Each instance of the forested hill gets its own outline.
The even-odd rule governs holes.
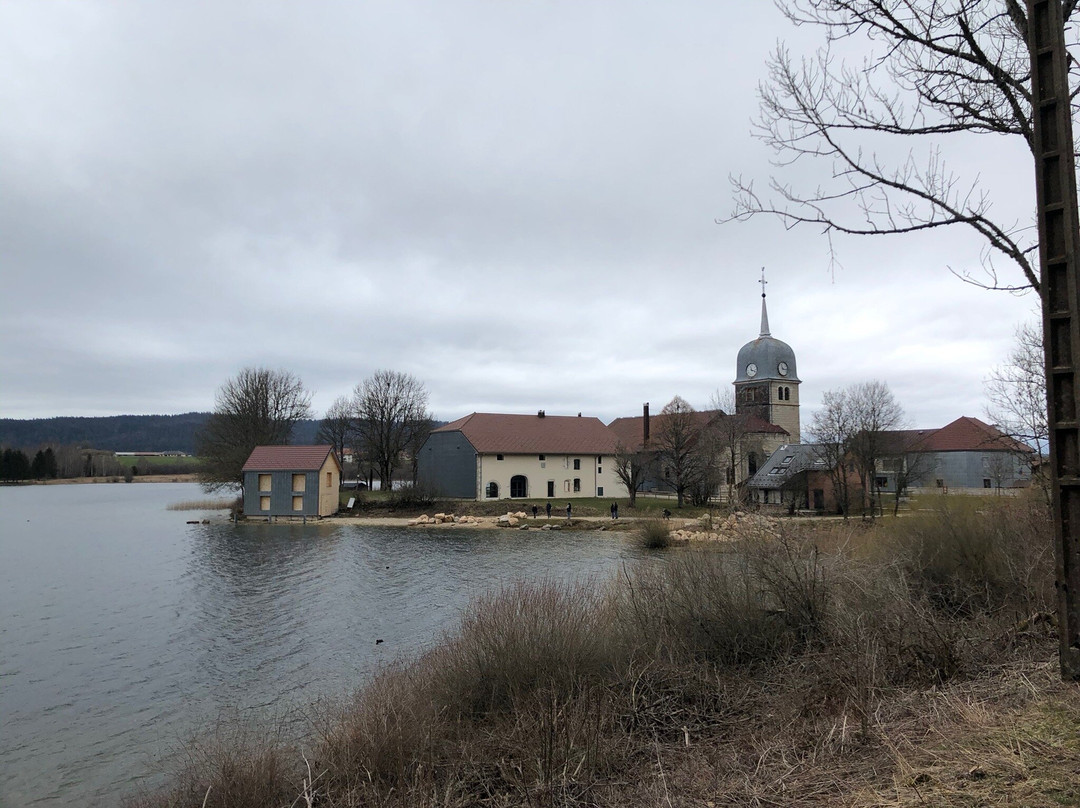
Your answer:
[[[33,451],[48,445],[78,445],[106,451],[175,451],[195,453],[195,432],[206,422],[209,412],[174,415],[126,415],[102,417],[63,417],[24,420],[0,419],[0,446]],[[313,443],[319,422],[315,419],[298,423],[292,442],[300,444]]]

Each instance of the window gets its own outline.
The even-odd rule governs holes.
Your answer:
[[[570,480],[566,479],[568,480],[564,480],[564,492],[569,494],[570,490]]]
[[[538,460],[542,462],[546,460],[546,455],[542,454],[538,454]]]
[[[499,488],[497,483],[493,481],[488,483],[486,488],[485,495],[488,498],[498,498],[499,494]]]
[[[258,490],[261,492],[267,492],[271,491],[271,474],[258,474]]]
[[[292,496],[292,511],[297,512],[303,511],[303,496]]]
[[[784,401],[784,390],[781,386],[777,388],[778,396],[778,400],[782,401],[783,399]]]
[[[555,495],[555,483],[552,479],[547,482],[547,494],[548,498],[553,498]]]
[[[596,457],[596,462],[598,466],[602,465],[603,459],[600,455]]]
[[[598,486],[597,489],[597,496],[599,497],[603,497],[604,495],[604,490],[603,486]]]
[[[581,462],[580,458],[575,458],[573,462],[573,466],[574,470],[580,470],[581,466]]]
[[[603,473],[603,468],[598,466],[597,471],[597,473],[598,475]]]
[[[292,474],[292,492],[304,492],[306,489],[306,474]]]
[[[984,478],[983,481],[983,485],[984,489],[989,489],[992,487],[991,482],[992,482],[990,478]]]
[[[758,460],[755,452],[750,452],[747,457],[748,469],[748,473],[752,476],[757,472],[758,466]]]
[[[875,485],[879,488],[888,488],[888,479],[885,477],[879,476],[875,478]]]
[[[333,479],[332,472],[326,472],[326,487],[331,488],[333,487]]]
[[[259,506],[261,511],[270,511],[270,496],[260,496],[260,504]]]
[[[785,469],[779,466],[774,468],[769,471],[769,475],[779,475],[784,473]]]
[[[573,490],[576,494],[576,492],[580,492],[581,488],[581,483],[579,478],[575,478],[573,481]]]
[[[943,479],[939,479],[941,478],[935,480],[936,487],[940,488],[944,488],[944,483]]]
[[[794,455],[789,455],[784,457],[782,461],[780,462],[780,466],[785,467],[789,466],[794,459]]]
[[[505,460],[503,454],[497,454],[496,459],[499,461]]]

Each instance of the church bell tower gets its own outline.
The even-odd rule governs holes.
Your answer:
[[[762,270],[761,330],[758,338],[744,345],[738,353],[735,385],[736,413],[755,415],[786,430],[791,435],[790,443],[801,443],[799,399],[799,381],[794,353],[789,345],[771,336],[767,314],[764,270]]]

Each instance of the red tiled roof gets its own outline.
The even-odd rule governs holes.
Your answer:
[[[473,413],[439,428],[432,432],[460,431],[479,453],[531,454],[535,453],[566,454],[613,454],[617,443],[616,435],[596,417]]]
[[[618,418],[607,425],[615,433],[620,444],[631,449],[636,449],[642,445],[643,440],[644,416],[639,416]],[[747,415],[745,432],[755,433],[788,434],[783,428],[768,422],[757,416]],[[725,418],[729,416],[722,412],[711,410],[693,411],[693,416],[701,428],[707,426],[713,417]],[[650,415],[650,439],[655,438],[668,416],[663,414]]]
[[[328,455],[332,454],[334,447],[327,445],[303,446],[299,445],[256,446],[241,470],[246,471],[316,471],[321,469]]]
[[[917,448],[922,451],[984,451],[988,450],[1011,451],[1033,451],[1030,447],[1006,435],[996,428],[976,418],[964,416],[933,432],[919,443]]]

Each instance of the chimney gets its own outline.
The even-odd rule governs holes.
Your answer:
[[[649,440],[650,434],[649,402],[643,404],[643,443],[647,444]]]

